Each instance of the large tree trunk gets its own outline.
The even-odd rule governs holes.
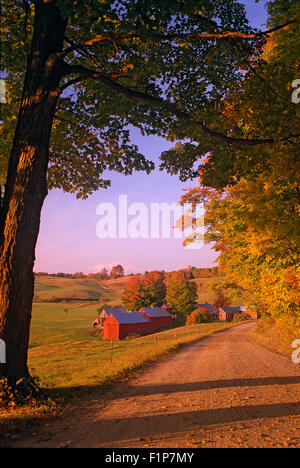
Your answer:
[[[47,191],[46,177],[48,161],[50,134],[58,95],[57,90],[61,76],[61,63],[55,54],[62,50],[66,22],[61,16],[55,0],[35,0],[35,25],[30,55],[28,61],[23,93],[15,135],[11,154],[0,223],[0,338],[6,342],[6,364],[0,364],[0,377],[6,377],[13,386],[19,378],[28,377],[27,355],[34,285],[33,269],[35,258],[35,248],[39,231],[41,210]]]

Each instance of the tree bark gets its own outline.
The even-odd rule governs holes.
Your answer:
[[[6,342],[6,363],[0,365],[0,377],[6,377],[12,386],[20,379],[28,376],[27,355],[34,288],[34,278],[33,269],[35,258],[35,248],[39,231],[41,210],[47,191],[46,177],[49,152],[49,142],[54,114],[58,97],[57,90],[61,76],[62,64],[56,54],[62,51],[66,21],[61,16],[55,0],[35,0],[35,23],[31,49],[28,60],[23,92],[15,135],[11,153],[0,222],[0,338]]]

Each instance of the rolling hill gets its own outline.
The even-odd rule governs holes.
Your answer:
[[[112,305],[121,305],[123,292],[130,277],[127,277],[102,281],[91,279],[70,279],[44,276],[36,278],[35,283],[35,289],[34,302],[58,302],[67,301],[78,302],[82,301],[99,302],[108,302]]]
[[[35,284],[35,291],[34,302],[77,302],[108,303],[112,306],[116,306],[121,305],[123,292],[127,283],[132,276],[106,280],[103,281],[94,279],[72,279],[47,276],[43,277],[36,277]],[[226,278],[218,277],[209,277],[205,278],[198,278],[194,280],[198,286],[198,297],[199,303],[213,303],[215,294],[209,287],[209,284],[216,281],[224,281]],[[247,295],[244,291],[241,297],[233,300],[231,305],[239,305],[247,300]]]

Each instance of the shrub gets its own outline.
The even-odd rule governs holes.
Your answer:
[[[235,315],[233,319],[233,322],[240,322],[245,321],[250,319],[250,316],[246,313],[245,312],[241,312],[241,313]]]
[[[201,309],[197,309],[194,311],[187,317],[186,324],[187,325],[195,324],[200,323],[208,323],[212,322],[212,317],[208,310],[207,310],[203,308],[199,308]]]

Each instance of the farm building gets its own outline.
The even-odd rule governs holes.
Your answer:
[[[118,312],[127,313],[126,310],[126,309],[119,307],[117,308],[107,308],[102,310],[98,317],[93,323],[93,327],[101,329],[103,329],[103,326],[105,321],[112,312]]]
[[[215,315],[216,319],[224,321],[229,321],[233,320],[234,316],[237,314],[241,313],[240,307],[219,307],[217,310]]]
[[[152,325],[150,320],[143,314],[139,312],[133,312],[129,313],[125,312],[111,312],[104,322],[103,329],[103,338],[106,339],[118,340],[124,338],[130,333],[143,334],[152,331]]]
[[[149,308],[141,308],[140,311],[142,313],[150,320],[152,327],[153,330],[158,330],[158,329],[170,327],[172,324],[172,317],[169,311],[164,307],[153,307]]]

